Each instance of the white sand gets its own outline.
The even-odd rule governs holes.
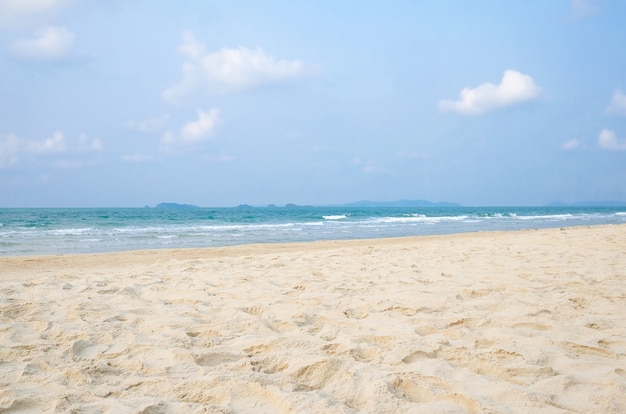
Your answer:
[[[74,412],[79,413],[474,413],[621,413],[626,412],[626,225],[414,238],[278,245],[260,245],[229,248],[133,252],[99,255],[0,258],[0,413]]]

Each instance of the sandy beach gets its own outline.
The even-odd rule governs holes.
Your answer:
[[[0,413],[534,413],[626,413],[626,225],[602,226],[389,239],[239,246],[227,248],[146,251],[88,255],[0,257]]]

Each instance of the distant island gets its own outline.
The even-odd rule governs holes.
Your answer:
[[[298,208],[335,207],[361,208],[378,207],[464,207],[461,204],[452,202],[433,202],[426,200],[403,200],[379,202],[379,201],[362,200],[354,202],[341,204],[307,205],[300,205],[292,203],[288,203],[284,205],[269,204],[261,206],[246,204],[241,204],[235,207],[242,209],[267,208],[285,208],[289,209]],[[546,207],[622,207],[626,206],[626,202],[622,201],[609,200],[607,201],[586,201],[566,203],[557,201],[544,205]],[[160,209],[195,209],[202,208],[196,205],[167,202],[156,204],[155,208]]]
[[[558,201],[548,204],[548,206],[553,207],[621,207],[626,206],[626,202],[622,201],[610,200],[604,201],[583,201],[571,203],[560,202]]]
[[[199,206],[187,204],[171,203],[160,203],[155,206],[155,208],[160,209],[195,209],[200,208]]]
[[[282,206],[274,204],[269,204],[265,206],[258,206],[247,204],[241,204],[235,207],[242,209],[257,208],[304,208],[327,207],[460,207],[461,204],[450,202],[433,202],[425,200],[404,200],[381,202],[366,200],[363,200],[354,202],[342,204],[322,205],[300,205],[292,203],[288,203]],[[175,203],[171,202],[164,202],[156,205],[155,208],[160,209],[193,209],[202,208],[196,205]]]
[[[380,202],[365,200],[344,204],[338,206],[345,207],[460,207],[461,204],[450,202],[433,202],[425,200],[403,200],[384,202]]]

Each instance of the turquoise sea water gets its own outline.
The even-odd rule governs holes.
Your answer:
[[[165,209],[148,208],[32,209],[0,209],[0,256],[20,255],[89,253],[144,249],[206,247],[261,243],[392,237],[500,230],[507,230],[626,223],[626,207],[357,207],[290,207],[242,208],[229,208]]]

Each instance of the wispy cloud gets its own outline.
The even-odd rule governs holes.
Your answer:
[[[56,27],[48,26],[37,30],[34,37],[30,38],[16,40],[11,45],[11,50],[17,55],[24,58],[38,60],[55,60],[63,58],[69,54],[74,42],[74,35],[71,31],[64,27]]]
[[[603,129],[600,133],[598,139],[598,143],[600,147],[608,150],[617,151],[626,151],[626,140],[621,140],[617,138],[616,134],[612,131],[607,129]]]
[[[210,93],[222,93],[258,87],[262,85],[279,83],[302,76],[304,72],[304,64],[299,60],[283,60],[267,53],[262,48],[250,49],[245,47],[231,48],[224,48],[215,52],[206,51],[204,45],[189,32],[184,32],[183,41],[178,50],[179,54],[185,58],[182,68],[182,79],[176,84],[166,89],[162,95],[167,102],[174,103],[179,103],[183,97],[196,90],[200,89]]]
[[[43,158],[48,158],[52,156],[59,156],[77,152],[81,153],[88,152],[96,152],[102,150],[103,145],[100,139],[92,139],[82,133],[76,143],[69,145],[62,131],[56,131],[49,137],[42,140],[30,140],[20,137],[15,134],[10,134],[0,137],[0,168],[6,169],[16,167],[23,163],[36,163]],[[61,160],[57,159],[52,164],[58,163]]]
[[[211,134],[216,125],[219,120],[219,111],[214,108],[206,112],[199,109],[197,112],[198,116],[197,120],[185,124],[181,130],[181,134],[180,135],[183,142],[192,143],[203,141]]]
[[[102,141],[98,138],[91,138],[84,133],[79,134],[79,148],[82,150],[100,151],[103,149],[103,145]]]
[[[162,130],[168,123],[170,119],[170,115],[167,114],[147,119],[138,121],[128,121],[124,123],[124,127],[141,132],[150,132]]]
[[[165,152],[170,152],[174,147],[178,146],[189,147],[207,140],[211,137],[217,124],[220,122],[220,117],[219,112],[215,107],[206,112],[201,109],[197,109],[197,119],[189,122],[182,126],[178,134],[168,131],[163,136],[161,149]]]
[[[0,0],[0,26],[12,29],[28,26],[37,25],[50,19],[68,5],[74,2],[74,0]]]
[[[613,97],[609,105],[606,109],[606,112],[621,115],[626,115],[626,95],[622,91],[618,89],[614,93]]]
[[[364,160],[359,156],[355,156],[352,160],[352,164],[360,168],[361,172],[367,174],[389,174],[393,171],[384,166],[368,160]]]
[[[581,142],[577,139],[571,139],[561,144],[561,149],[566,150],[573,150],[577,149],[581,147]]]
[[[508,70],[504,72],[501,82],[497,85],[492,83],[484,83],[475,88],[464,88],[460,93],[459,100],[441,100],[439,103],[439,110],[454,112],[465,115],[479,115],[504,107],[531,100],[538,96],[541,90],[535,83],[531,77],[516,70]]]

